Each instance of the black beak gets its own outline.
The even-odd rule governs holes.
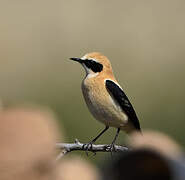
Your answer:
[[[69,59],[77,62],[82,63],[83,60],[79,58],[71,58]]]

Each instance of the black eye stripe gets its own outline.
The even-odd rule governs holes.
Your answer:
[[[93,60],[85,59],[87,60],[83,60],[83,62],[86,66],[87,67],[93,71],[94,72],[101,72],[103,69],[103,65],[97,62],[96,62]]]

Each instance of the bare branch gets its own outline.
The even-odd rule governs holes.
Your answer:
[[[80,143],[76,138],[75,143],[58,143],[56,144],[57,148],[61,149],[62,151],[63,152],[59,155],[57,159],[61,158],[63,155],[69,153],[67,152],[76,151],[87,151],[95,153],[98,152],[123,152],[128,151],[128,148],[123,146],[115,145],[113,150],[110,149],[110,145],[105,144],[99,145],[92,144],[92,147],[87,150],[83,147],[87,144]]]

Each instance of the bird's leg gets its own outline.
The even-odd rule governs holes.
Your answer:
[[[83,149],[87,150],[86,151],[87,156],[88,155],[87,151],[90,149],[92,149],[92,145],[104,132],[108,130],[109,126],[107,126],[97,135],[99,136],[96,136],[93,140],[88,143],[83,145]],[[96,154],[95,152],[94,154]]]
[[[114,150],[115,152],[115,143],[120,131],[120,128],[118,128],[115,136],[110,146],[111,155],[111,157]]]

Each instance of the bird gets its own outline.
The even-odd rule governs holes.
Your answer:
[[[76,61],[82,65],[86,73],[85,77],[82,82],[81,87],[84,98],[86,103],[89,110],[96,120],[97,120],[105,125],[105,128],[92,140],[86,144],[86,150],[92,148],[92,144],[106,131],[111,127],[117,128],[117,132],[110,146],[112,152],[115,148],[115,143],[120,131],[120,130],[125,131],[128,135],[134,131],[141,132],[141,129],[139,121],[135,111],[124,91],[117,81],[113,73],[112,67],[110,62],[108,58],[102,54],[98,52],[86,53],[82,58],[70,58],[70,60]]]

